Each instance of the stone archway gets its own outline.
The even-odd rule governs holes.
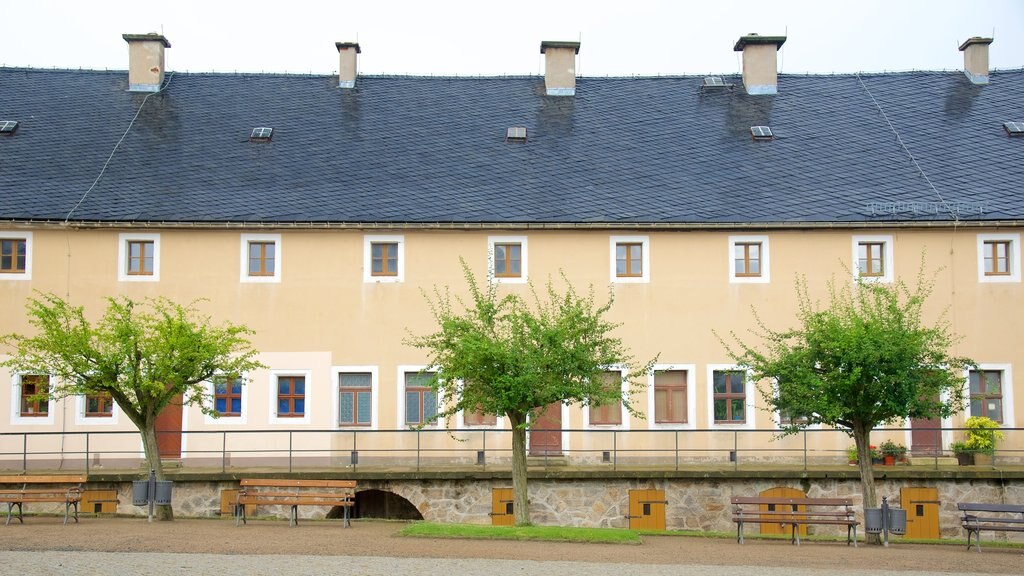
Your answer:
[[[373,489],[356,492],[355,503],[350,511],[350,518],[365,518],[407,520],[424,520],[423,516],[414,504],[402,496],[390,491]],[[327,518],[343,518],[344,511],[339,507],[335,507],[328,513]]]

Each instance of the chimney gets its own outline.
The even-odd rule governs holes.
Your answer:
[[[580,43],[576,42],[543,41],[540,48],[540,52],[545,55],[545,80],[546,94],[550,96],[574,96],[576,80],[575,71],[575,56],[579,53]]]
[[[746,92],[751,95],[768,95],[777,93],[777,52],[786,40],[786,36],[759,36],[755,32],[739,38],[734,47],[734,51],[743,52],[742,78]]]
[[[123,39],[129,44],[129,91],[136,92],[158,92],[164,79],[165,65],[164,50],[172,46],[164,36],[154,33],[148,34],[123,34]]]
[[[358,43],[344,42],[336,42],[336,47],[339,53],[339,88],[354,88],[357,75],[357,55],[362,52]]]
[[[993,38],[972,37],[959,46],[959,50],[964,53],[964,73],[973,84],[989,84],[989,44],[993,43]]]

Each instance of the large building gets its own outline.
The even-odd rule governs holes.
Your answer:
[[[981,369],[963,377],[972,399],[969,413],[987,415],[1014,429],[1024,404],[1014,385],[1014,368],[1024,365],[1020,230],[1024,220],[1024,70],[989,71],[989,38],[964,42],[964,71],[823,75],[777,75],[776,51],[786,38],[748,35],[734,43],[743,60],[742,75],[633,78],[576,78],[578,43],[544,42],[545,76],[488,78],[358,76],[359,44],[337,43],[340,76],[165,72],[165,37],[128,34],[129,72],[0,68],[0,325],[3,333],[28,331],[24,303],[37,292],[54,292],[98,316],[108,296],[196,301],[214,318],[247,324],[266,369],[248,375],[249,385],[216,388],[217,420],[193,408],[165,414],[167,454],[189,459],[258,457],[257,450],[289,447],[286,430],[301,432],[301,450],[349,461],[349,450],[376,458],[429,447],[452,459],[478,448],[482,429],[488,448],[509,446],[504,419],[467,415],[450,423],[475,442],[467,446],[445,432],[424,437],[399,433],[431,417],[439,400],[421,384],[427,356],[403,340],[435,328],[422,292],[441,286],[464,290],[459,258],[509,291],[522,292],[563,272],[576,287],[613,290],[619,334],[638,359],[660,357],[646,391],[633,399],[647,418],[634,418],[622,409],[562,407],[548,411],[545,426],[563,431],[530,436],[533,453],[599,460],[610,449],[636,457],[673,458],[681,447],[694,457],[801,447],[770,440],[779,416],[762,410],[756,384],[735,369],[714,332],[746,334],[756,312],[771,327],[795,324],[797,277],[805,277],[813,297],[824,298],[827,282],[915,280],[922,265],[937,283],[927,311],[934,321],[944,312],[961,339],[955,353],[977,359]],[[94,433],[134,429],[107,397],[33,401],[49,376],[0,372],[0,432],[65,432],[31,438],[30,457],[48,459],[82,453],[80,432],[92,432],[91,455],[138,455],[138,436]],[[942,422],[909,422],[893,437],[918,452],[946,451],[958,433],[928,428],[961,426],[966,413]],[[818,434],[810,447],[821,457],[839,458],[851,440],[840,434]],[[21,464],[23,436],[6,436],[3,453]],[[1024,435],[1009,433],[1005,447],[1024,450]],[[267,435],[218,434],[261,430]]]

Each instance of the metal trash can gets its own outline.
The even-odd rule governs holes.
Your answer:
[[[157,505],[170,505],[172,497],[172,489],[173,481],[156,481],[156,492],[154,500]]]
[[[906,533],[907,517],[907,513],[905,509],[899,508],[889,508],[889,531],[896,535],[903,535]]]
[[[138,480],[133,481],[132,494],[132,503],[136,506],[144,506],[148,504],[148,490],[149,480]]]
[[[881,508],[864,508],[864,524],[866,532],[872,534],[879,534],[883,531],[882,510]]]

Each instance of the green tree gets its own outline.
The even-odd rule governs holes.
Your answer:
[[[156,419],[162,409],[180,397],[185,405],[197,405],[205,413],[216,416],[207,386],[203,384],[218,375],[241,375],[264,366],[254,359],[257,354],[246,337],[252,333],[247,327],[229,324],[217,327],[197,311],[195,303],[185,307],[164,298],[149,299],[141,303],[122,297],[107,299],[108,306],[102,318],[94,324],[85,317],[83,307],[73,306],[54,294],[42,294],[26,303],[28,320],[38,333],[33,336],[10,334],[0,338],[0,342],[12,349],[12,356],[0,364],[20,373],[52,374],[46,397],[59,398],[75,395],[109,394],[123,412],[137,427],[142,437],[147,463],[159,479],[165,479],[157,444]],[[160,506],[157,513],[162,520],[174,519],[171,506]]]
[[[513,506],[516,525],[530,524],[527,489],[526,429],[550,403],[560,402],[567,405],[600,406],[621,401],[630,414],[638,415],[629,399],[642,385],[640,378],[649,372],[654,360],[637,367],[620,339],[610,335],[619,325],[605,318],[614,301],[612,293],[604,304],[596,302],[592,288],[582,297],[569,284],[561,295],[549,279],[543,297],[531,286],[529,300],[514,294],[499,295],[497,285],[491,281],[482,289],[466,263],[460,259],[472,301],[468,304],[457,296],[454,300],[447,289],[425,294],[439,330],[427,335],[408,337],[408,345],[429,351],[431,368],[437,370],[431,385],[445,399],[437,418],[448,419],[461,411],[505,415],[510,422],[512,437]],[[623,368],[623,377],[610,380],[608,375],[611,368]]]
[[[869,436],[874,427],[894,424],[906,418],[947,417],[965,408],[963,371],[974,364],[971,360],[951,355],[950,350],[957,341],[944,314],[930,325],[923,317],[923,305],[932,292],[935,281],[924,278],[923,265],[913,289],[900,280],[890,285],[860,280],[837,289],[834,283],[829,284],[829,307],[821,308],[809,298],[805,279],[797,282],[799,328],[782,331],[768,329],[758,317],[760,347],[748,345],[734,335],[735,347],[723,342],[734,360],[756,377],[766,410],[791,416],[782,434],[790,434],[811,425],[821,424],[845,430],[855,441],[865,508],[877,506]]]

